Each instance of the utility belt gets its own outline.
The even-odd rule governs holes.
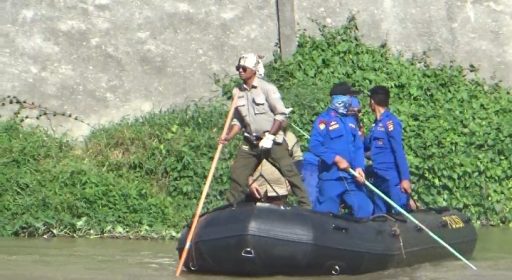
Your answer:
[[[258,146],[259,142],[263,139],[260,135],[254,134],[251,135],[251,134],[244,132],[243,137],[244,141],[248,144],[252,146]]]
[[[246,143],[252,146],[258,146],[260,141],[264,138],[261,135],[257,134],[250,134],[246,132],[243,133],[243,138]],[[275,140],[274,138],[274,143],[280,145],[278,144],[282,144],[284,139],[284,135],[282,131],[280,131],[276,136]]]

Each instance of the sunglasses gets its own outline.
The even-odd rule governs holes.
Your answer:
[[[240,71],[240,68],[243,72],[247,72],[248,67],[243,65],[236,65],[236,66],[235,68],[238,73]]]

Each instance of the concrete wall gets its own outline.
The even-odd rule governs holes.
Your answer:
[[[299,20],[298,25],[310,30],[314,28],[306,18],[315,18],[328,25],[339,25],[344,23],[348,13],[355,13],[361,35],[364,41],[374,45],[385,41],[395,50],[399,50],[406,54],[420,54],[425,51],[430,55],[433,63],[448,63],[453,60],[465,67],[472,63],[480,69],[480,74],[492,81],[503,81],[505,85],[512,86],[512,77],[508,74],[512,68],[512,6],[510,1],[504,0],[487,1],[483,0],[434,0],[430,1],[414,0],[382,0],[378,1],[366,0],[362,1],[352,0],[347,1],[331,0],[311,0],[307,1],[297,1],[297,15]],[[316,10],[311,7],[321,7]]]
[[[269,60],[279,38],[277,7],[275,0],[245,1],[237,0],[80,0],[24,0],[5,0],[0,2],[0,8],[4,14],[0,19],[0,100],[7,104],[0,106],[0,118],[5,118],[15,112],[28,117],[27,124],[34,123],[49,126],[57,133],[66,132],[74,136],[86,135],[93,126],[186,102],[202,97],[218,95],[219,90],[213,83],[213,73],[235,75],[234,66],[240,53],[251,51],[265,55]],[[445,63],[454,60],[463,65],[474,64],[480,67],[482,76],[503,81],[507,85],[512,86],[512,79],[508,74],[512,69],[512,9],[506,0],[483,1],[455,0],[422,1],[418,0],[305,0],[294,2],[295,17],[286,22],[296,22],[296,28],[315,33],[316,29],[310,18],[334,26],[343,24],[350,13],[355,13],[363,40],[371,44],[378,44],[386,40],[393,49],[409,54],[427,51],[435,62]],[[28,103],[8,104],[8,95],[13,95]],[[49,116],[45,115],[36,120],[41,111],[64,113]]]

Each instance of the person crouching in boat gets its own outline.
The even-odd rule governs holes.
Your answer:
[[[365,176],[363,171],[365,162],[363,144],[363,139],[360,134],[358,126],[354,118],[347,113],[351,103],[351,99],[356,93],[348,83],[344,82],[333,85],[330,93],[331,99],[330,106],[316,118],[311,132],[308,150],[320,158],[319,169],[318,196],[312,209],[321,212],[327,212],[338,213],[342,202],[351,209],[353,216],[360,218],[367,218],[373,214],[373,204],[367,194],[363,184]],[[359,176],[355,178],[347,171],[352,167]]]
[[[263,160],[249,179],[249,188],[253,198],[257,201],[265,202],[277,205],[282,206],[286,203],[288,194],[290,190],[290,185],[286,179],[281,174],[278,169],[273,166],[269,161]],[[304,157],[297,138],[290,130],[285,130],[285,140],[288,145],[289,152],[296,166],[299,170]]]
[[[402,140],[402,124],[398,118],[389,110],[390,92],[388,88],[383,86],[374,86],[370,91],[370,107],[375,116],[375,120],[371,129],[364,142],[366,151],[369,152],[372,161],[373,177],[373,184],[396,204],[405,210],[414,210],[417,206],[410,196],[411,192],[410,174]],[[379,195],[374,195],[375,210],[375,214],[397,212],[397,210],[386,202]]]

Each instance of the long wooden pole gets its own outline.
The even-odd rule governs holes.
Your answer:
[[[201,196],[197,206],[193,220],[190,228],[188,234],[184,248],[176,270],[176,276],[180,276],[183,266],[188,254],[188,252],[191,246],[191,241],[195,232],[195,229],[205,201],[216,167],[219,158],[224,144],[219,143],[211,165],[211,167],[205,184],[203,188]],[[232,119],[236,103],[236,95],[232,96],[232,101],[230,109],[226,118],[224,127],[222,132],[221,137],[225,135],[230,125],[231,119]]]

